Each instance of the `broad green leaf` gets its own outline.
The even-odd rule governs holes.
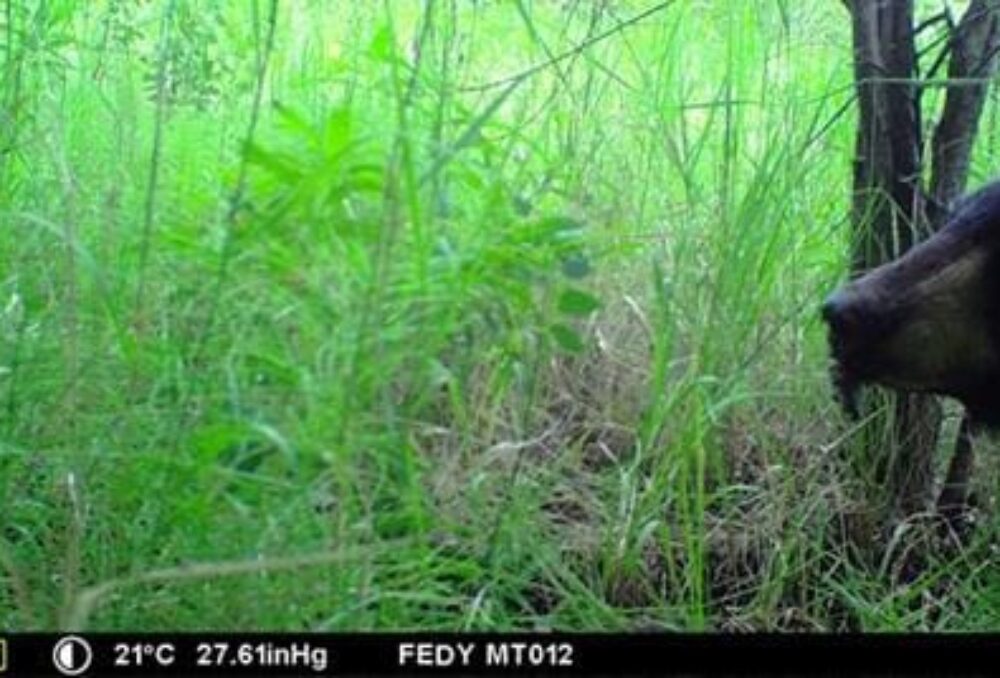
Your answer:
[[[550,331],[558,346],[563,350],[570,353],[579,353],[583,352],[585,345],[582,339],[577,331],[565,324],[561,323],[557,323],[549,327]]]
[[[562,292],[559,297],[557,305],[558,310],[564,314],[576,316],[585,316],[590,314],[600,308],[601,304],[600,300],[593,295],[587,292],[573,288],[569,288]]]
[[[296,182],[302,177],[302,168],[293,157],[283,153],[268,151],[253,141],[244,145],[244,154],[247,161],[269,172],[288,185]]]
[[[345,106],[333,110],[326,119],[324,133],[324,151],[326,155],[331,156],[339,155],[347,149],[352,141],[353,121],[350,109]]]
[[[392,33],[387,25],[382,25],[369,45],[368,51],[369,55],[377,60],[384,62],[388,62],[393,58],[394,52],[392,41]]]

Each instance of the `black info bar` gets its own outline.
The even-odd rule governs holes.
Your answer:
[[[0,677],[91,676],[310,676],[440,674],[609,675],[648,674],[673,675],[802,675],[860,673],[868,675],[936,675],[991,674],[1000,667],[1000,636],[991,634],[974,635],[691,634],[655,633],[629,634],[538,633],[534,634],[342,633],[265,634],[261,633],[147,634],[98,633],[60,634],[0,633]]]

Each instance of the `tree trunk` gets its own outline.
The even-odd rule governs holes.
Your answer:
[[[998,0],[973,0],[956,30],[952,31],[947,48],[950,52],[948,91],[944,111],[933,136],[933,174],[929,201],[920,187],[924,173],[919,71],[914,36],[914,9],[912,0],[844,0],[851,13],[855,75],[859,114],[854,171],[852,216],[856,236],[852,252],[852,270],[862,272],[901,255],[945,220],[949,207],[963,191],[968,172],[971,150],[990,79],[996,68]],[[933,461],[941,418],[941,408],[933,396],[895,393],[890,422],[873,422],[873,429],[893,432],[881,457],[887,468],[892,513],[910,514],[927,508],[933,485]]]
[[[948,78],[955,85],[950,85],[943,112],[934,132],[932,149],[933,169],[931,192],[934,221],[940,223],[947,214],[941,214],[940,209],[950,207],[963,193],[968,174],[971,152],[991,80],[996,73],[998,64],[997,53],[1000,48],[1000,0],[973,0],[952,37],[950,47],[951,51]]]

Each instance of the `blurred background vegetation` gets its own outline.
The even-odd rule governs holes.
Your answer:
[[[1000,596],[995,544],[1000,524],[986,505],[971,545],[930,560],[916,579],[901,580],[893,570],[907,525],[885,535],[870,526],[880,490],[832,399],[817,303],[846,274],[855,114],[849,16],[839,2],[766,0],[399,0],[335,3],[318,0],[2,0],[0,18],[0,627],[19,629],[503,630],[990,629],[996,626]],[[1000,136],[997,103],[991,99],[974,159],[972,186],[990,178]],[[977,480],[995,489],[997,475],[989,468]]]

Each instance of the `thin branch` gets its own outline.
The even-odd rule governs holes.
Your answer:
[[[674,4],[677,0],[665,0],[631,18],[619,23],[607,30],[551,58],[530,67],[516,74],[487,83],[459,88],[459,92],[478,92],[511,85],[521,81],[580,53],[631,26],[642,21]]]

